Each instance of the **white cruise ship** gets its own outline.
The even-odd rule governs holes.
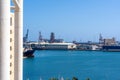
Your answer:
[[[36,43],[32,44],[32,46],[35,50],[39,50],[43,49],[48,50],[71,50],[76,49],[76,44],[72,43],[67,43],[63,42],[65,43]]]

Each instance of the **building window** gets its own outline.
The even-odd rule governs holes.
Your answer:
[[[12,46],[10,46],[10,50],[12,50]]]
[[[10,59],[12,59],[12,55],[10,55]]]
[[[12,38],[10,38],[10,42],[12,42]]]
[[[10,63],[10,68],[12,65],[12,63]]]
[[[12,73],[12,71],[10,71],[10,76]]]
[[[12,26],[12,16],[10,19],[10,26]]]
[[[12,34],[12,30],[10,30],[10,34]]]

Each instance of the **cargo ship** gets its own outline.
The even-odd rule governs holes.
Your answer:
[[[117,45],[113,46],[103,46],[102,49],[104,51],[116,52],[120,52],[120,45],[115,46]]]

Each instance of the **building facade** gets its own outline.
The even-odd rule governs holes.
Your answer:
[[[10,15],[10,80],[14,80],[14,53],[15,55],[14,50],[14,14],[12,12]]]
[[[110,46],[111,45],[115,45],[116,43],[115,38],[111,38],[113,39],[104,39],[104,45]]]
[[[23,75],[22,77],[23,71],[23,48],[22,50],[23,44],[23,39],[22,41],[23,37],[23,0],[0,0],[0,80],[23,80]],[[14,15],[10,13],[13,12],[14,14]]]

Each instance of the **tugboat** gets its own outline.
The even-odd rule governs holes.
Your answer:
[[[24,48],[23,51],[23,57],[28,57],[26,58],[30,57],[34,57],[34,54],[35,50],[31,48]]]

